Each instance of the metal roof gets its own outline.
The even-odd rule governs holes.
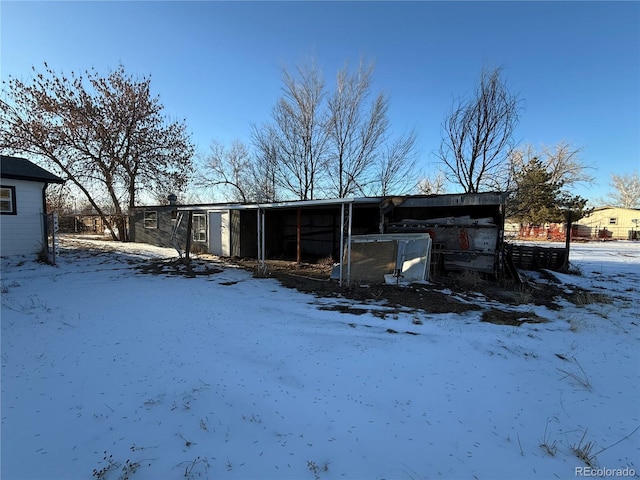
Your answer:
[[[351,198],[308,200],[298,200],[268,203],[253,203],[247,204],[231,203],[225,204],[221,203],[196,205],[181,205],[177,207],[178,210],[193,211],[220,211],[232,209],[237,210],[277,209],[337,206],[345,204],[365,204],[378,205],[383,199],[383,197],[363,197],[357,198],[349,197]]]
[[[354,197],[335,199],[303,200],[298,200],[270,203],[252,203],[248,204],[232,203],[219,203],[195,205],[183,205],[177,206],[177,210],[188,211],[208,211],[241,210],[272,209],[303,208],[338,206],[345,204],[373,205],[380,206],[384,201],[394,206],[413,207],[439,207],[458,206],[462,207],[476,205],[501,205],[506,202],[507,194],[500,192],[489,192],[485,193],[463,194],[423,195],[394,196],[380,197]]]

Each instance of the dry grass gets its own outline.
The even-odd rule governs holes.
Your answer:
[[[578,306],[585,306],[590,305],[595,303],[602,304],[610,304],[614,301],[608,295],[592,292],[584,291],[580,291],[570,296],[569,299],[572,303]]]
[[[551,442],[549,438],[548,431],[548,424],[549,422],[547,418],[547,422],[545,428],[543,439],[539,446],[541,447],[546,454],[550,456],[554,456],[557,452],[557,443],[555,440]]]
[[[467,289],[475,290],[479,288],[485,281],[479,272],[470,270],[466,270],[459,274],[456,278],[459,284]]]
[[[253,277],[258,278],[267,278],[271,276],[271,273],[269,268],[267,264],[265,263],[259,263],[254,267],[253,272]]]
[[[595,447],[594,443],[590,441],[585,442],[585,438],[587,433],[586,429],[581,439],[578,443],[570,446],[572,452],[581,460],[588,466],[592,468],[597,468],[597,462],[596,455],[593,451]]]
[[[572,316],[567,320],[569,324],[569,330],[574,333],[584,330],[587,328],[587,323],[583,318],[579,318],[574,316]]]
[[[575,371],[570,371],[562,369],[557,369],[565,375],[561,379],[569,378],[582,387],[589,391],[593,390],[592,389],[592,385],[586,373],[577,360],[578,359],[573,358],[573,360],[579,369]]]

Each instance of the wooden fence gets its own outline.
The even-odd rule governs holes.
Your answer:
[[[567,256],[565,248],[546,247],[527,245],[518,245],[505,243],[505,255],[508,266],[512,266],[518,269],[533,270],[548,269],[558,271],[566,267]]]

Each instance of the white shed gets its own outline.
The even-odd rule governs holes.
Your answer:
[[[53,183],[63,184],[63,180],[26,159],[1,155],[0,160],[0,256],[29,255],[36,255],[47,245],[46,208],[45,196],[47,185]]]

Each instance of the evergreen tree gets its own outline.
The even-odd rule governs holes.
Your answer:
[[[534,157],[530,160],[514,168],[513,177],[516,187],[509,201],[507,215],[511,219],[523,224],[542,225],[546,223],[565,223],[571,216],[571,221],[576,221],[588,213],[586,206],[587,200],[577,196],[573,196],[563,189],[564,185],[562,181],[554,180],[554,174],[541,159]]]
[[[508,216],[522,224],[542,224],[549,222],[557,221],[560,214],[556,201],[560,193],[560,186],[552,181],[552,175],[545,167],[542,161],[538,158],[534,158],[514,173],[514,179],[517,187],[510,200]]]

